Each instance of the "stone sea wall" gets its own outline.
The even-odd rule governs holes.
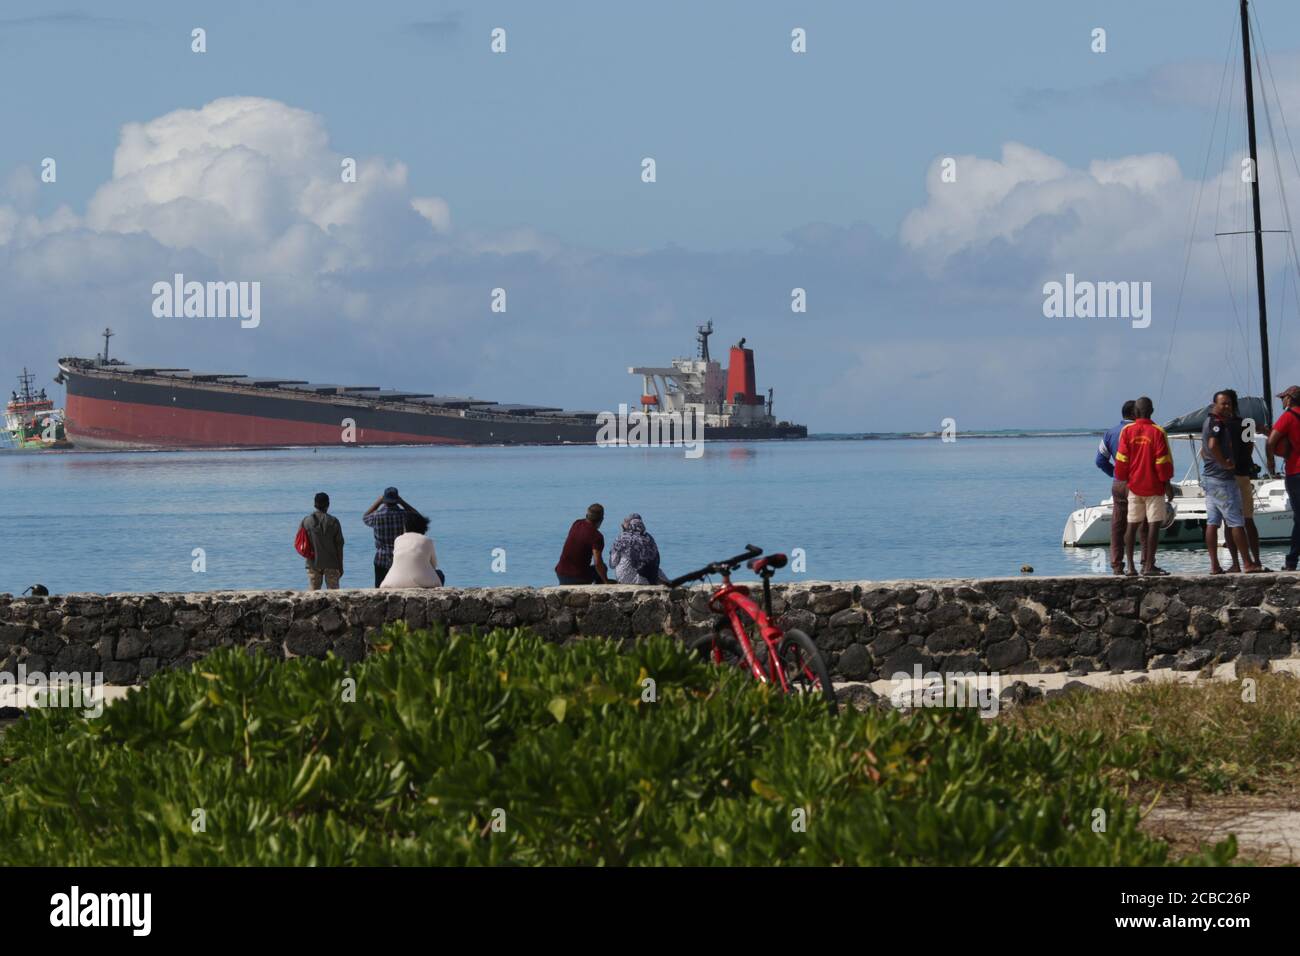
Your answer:
[[[1011,674],[1172,667],[1191,669],[1244,657],[1260,660],[1294,655],[1300,635],[1300,576],[1279,574],[1120,579],[1106,576],[907,582],[813,582],[773,586],[774,610],[782,627],[803,629],[817,641],[838,680],[875,680],[920,666],[927,671],[984,671]],[[143,681],[162,668],[185,666],[219,645],[256,648],[281,658],[334,654],[355,661],[366,653],[367,637],[388,622],[404,621],[414,628],[440,623],[456,629],[526,626],[559,643],[596,636],[630,639],[661,632],[688,638],[709,632],[708,588],[577,587],[308,592],[273,591],[176,594],[74,594],[46,597],[0,596],[0,671],[101,671],[109,684]]]

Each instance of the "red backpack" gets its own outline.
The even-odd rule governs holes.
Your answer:
[[[308,560],[314,560],[315,556],[315,552],[309,535],[304,525],[300,524],[295,540],[294,545],[298,553]]]

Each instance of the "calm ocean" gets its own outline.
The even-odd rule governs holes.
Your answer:
[[[680,449],[569,447],[303,449],[249,452],[85,453],[0,453],[0,483],[6,508],[0,520],[0,590],[16,593],[38,581],[55,593],[78,591],[184,591],[305,587],[303,563],[292,548],[295,530],[317,490],[328,491],[347,538],[343,586],[371,586],[372,539],[360,516],[386,485],[396,485],[407,500],[430,516],[440,563],[452,585],[555,584],[553,571],[568,525],[594,500],[605,504],[607,546],[627,512],[639,512],[659,542],[665,572],[672,576],[740,551],[748,541],[770,551],[804,549],[808,570],[800,577],[783,570],[776,580],[937,578],[1017,575],[1026,563],[1038,574],[1091,573],[1092,549],[1062,549],[1059,538],[1078,489],[1092,505],[1109,494],[1109,481],[1093,466],[1095,436],[895,440],[835,440],[706,444],[704,457],[690,461]],[[1160,561],[1169,570],[1206,570],[1204,550],[1169,550]],[[1266,548],[1266,563],[1279,568],[1284,548]],[[505,572],[493,572],[493,550],[505,549]],[[195,548],[204,549],[206,571],[192,571]]]

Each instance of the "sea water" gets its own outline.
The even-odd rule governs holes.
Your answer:
[[[1060,534],[1080,492],[1090,505],[1109,495],[1110,480],[1093,466],[1096,436],[1036,437],[708,443],[697,460],[674,448],[498,447],[311,448],[262,451],[103,453],[53,452],[0,454],[0,590],[16,593],[37,582],[54,592],[185,591],[306,587],[306,575],[292,540],[317,491],[327,491],[346,535],[344,586],[373,586],[373,538],[360,516],[389,484],[429,517],[440,565],[452,586],[554,585],[554,570],[569,524],[593,501],[604,504],[606,549],[626,514],[638,512],[658,542],[664,571],[672,577],[742,551],[750,542],[770,552],[802,550],[803,570],[782,569],[776,581],[1015,576],[1028,564],[1036,575],[1093,573],[1098,548],[1063,549]],[[1208,571],[1204,548],[1161,549],[1160,565],[1171,571]],[[1280,568],[1285,547],[1265,547],[1266,564]]]

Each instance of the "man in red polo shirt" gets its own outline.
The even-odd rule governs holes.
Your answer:
[[[1161,528],[1165,519],[1165,499],[1173,496],[1172,480],[1174,468],[1165,432],[1152,421],[1153,403],[1149,397],[1144,396],[1135,401],[1136,420],[1124,427],[1120,434],[1115,469],[1115,480],[1128,482],[1128,526],[1126,532],[1126,549],[1129,568],[1134,567],[1134,545],[1139,528],[1145,524],[1146,528],[1142,559],[1142,575],[1163,575],[1169,573],[1155,566],[1155,557]]]
[[[1267,440],[1266,451],[1268,470],[1272,473],[1273,457],[1280,456],[1285,458],[1285,485],[1294,515],[1290,547],[1284,566],[1287,571],[1297,571],[1297,560],[1300,556],[1300,386],[1292,385],[1279,394],[1284,410],[1272,427]]]
[[[609,583],[607,570],[601,555],[605,541],[599,530],[604,514],[603,506],[597,502],[588,507],[585,517],[574,521],[566,538],[560,560],[554,568],[560,585]]]

